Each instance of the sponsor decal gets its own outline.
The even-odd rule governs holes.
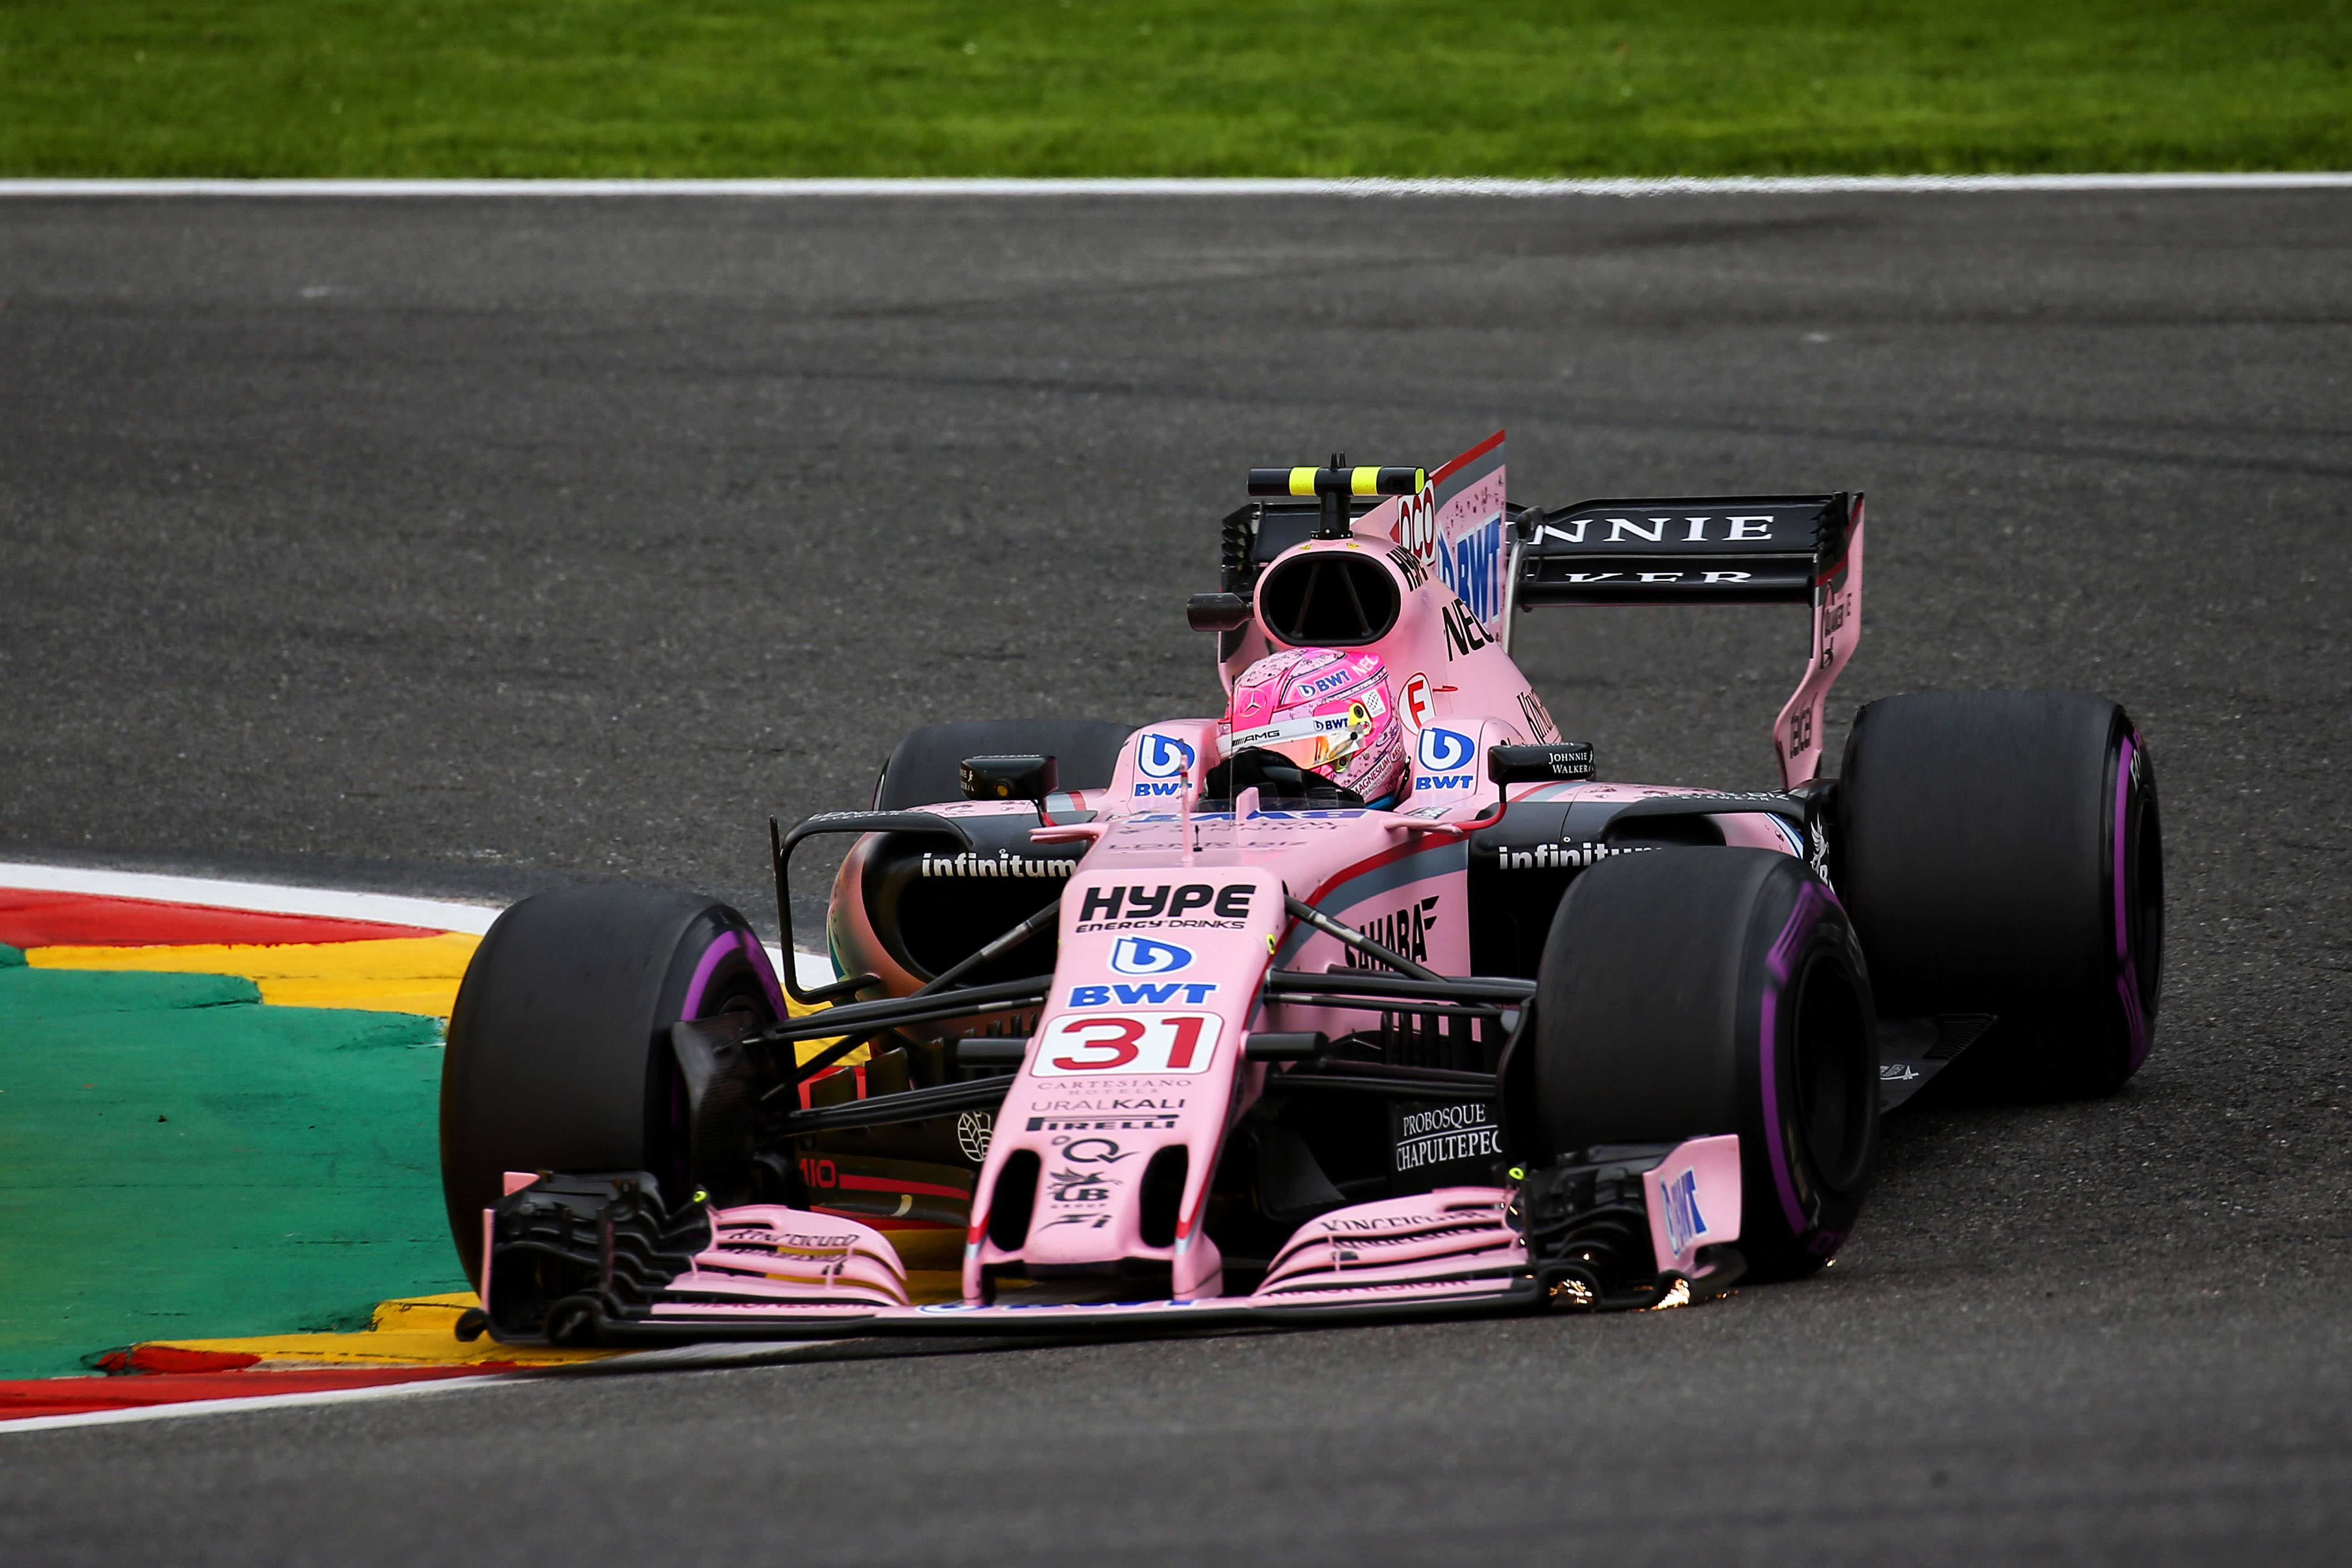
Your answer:
[[[1034,858],[1000,849],[994,857],[968,851],[953,856],[943,856],[926,851],[921,858],[920,867],[923,877],[975,878],[1058,878],[1069,876],[1076,868],[1077,860]]]
[[[1399,1115],[1395,1121],[1394,1169],[1400,1173],[1461,1160],[1501,1157],[1500,1129],[1492,1105],[1475,1102],[1441,1106]]]
[[[1105,1138],[1091,1137],[1075,1140],[1057,1138],[1052,1141],[1063,1159],[1076,1163],[1112,1163],[1134,1157],[1136,1151],[1123,1150],[1116,1141]]]
[[[1198,982],[1191,983],[1114,983],[1107,984],[1072,986],[1069,1005],[1076,1007],[1165,1005],[1181,1000],[1184,1005],[1199,1006],[1220,988],[1215,983]]]
[[[1681,584],[1696,578],[1698,585],[1738,584],[1751,581],[1754,574],[1748,572],[1713,570],[1696,573],[1675,570],[1631,573],[1602,572],[1564,574],[1562,580],[1572,585],[1589,585],[1610,582],[1640,583],[1646,585]]]
[[[1111,1185],[1123,1184],[1123,1179],[1101,1172],[1054,1171],[1047,1173],[1046,1181],[1050,1190],[1048,1201],[1057,1204],[1097,1204],[1109,1201]]]
[[[1579,518],[1563,525],[1548,522],[1537,528],[1538,545],[1549,539],[1573,544],[1616,544],[1628,543],[1680,544],[1711,542],[1772,542],[1774,518],[1769,514],[1715,517]],[[1588,529],[1596,523],[1607,527],[1606,537],[1588,539]]]
[[[992,1112],[981,1110],[969,1110],[959,1114],[955,1129],[959,1149],[966,1159],[976,1165],[984,1161],[992,1134],[994,1118]]]
[[[1419,963],[1428,957],[1427,936],[1437,925],[1436,909],[1442,895],[1433,894],[1390,914],[1358,923],[1358,929],[1371,941]],[[1346,964],[1350,968],[1387,969],[1351,946],[1342,945]]]
[[[1572,842],[1555,844],[1539,844],[1528,848],[1501,847],[1496,850],[1496,868],[1499,870],[1570,870],[1587,868],[1604,858],[1645,852],[1654,846],[1611,846],[1593,843]]]
[[[1821,668],[1828,668],[1833,661],[1835,635],[1853,614],[1853,596],[1848,593],[1832,597],[1823,609],[1818,661]]]
[[[1426,674],[1417,671],[1408,678],[1400,692],[1400,719],[1409,731],[1418,731],[1433,713],[1433,691]]]
[[[1491,621],[1499,611],[1502,518],[1498,512],[1466,533],[1446,542],[1439,550],[1437,559],[1442,580],[1479,622]]]
[[[1413,794],[1475,790],[1478,784],[1475,773],[1465,771],[1475,761],[1475,745],[1470,737],[1455,731],[1432,726],[1421,731],[1415,754],[1421,768],[1430,771],[1415,774],[1412,786]]]
[[[1408,591],[1419,590],[1428,581],[1428,573],[1421,558],[1409,550],[1401,545],[1388,552],[1388,558],[1398,569]]]
[[[1437,773],[1453,773],[1468,766],[1475,758],[1475,745],[1469,736],[1449,729],[1432,727],[1421,731],[1417,750],[1417,758],[1422,767]]]
[[[1195,752],[1192,745],[1177,738],[1155,732],[1146,734],[1138,744],[1138,769],[1146,778],[1161,779],[1176,777],[1191,767],[1195,760]]]
[[[1071,1132],[1081,1131],[1097,1132],[1172,1131],[1177,1127],[1177,1119],[1174,1115],[1158,1116],[1139,1114],[1134,1116],[1073,1119],[1033,1116],[1027,1120],[1026,1130],[1032,1132],[1045,1131]]]
[[[1449,660],[1464,657],[1488,646],[1493,640],[1471,616],[1460,600],[1456,599],[1444,605],[1441,613]]]
[[[1801,755],[1811,748],[1813,737],[1818,702],[1808,705],[1792,715],[1790,721],[1788,742],[1789,754],[1792,756]]]
[[[1555,722],[1538,696],[1529,688],[1517,693],[1517,700],[1529,732],[1538,743],[1548,743],[1557,741],[1559,733]]]
[[[1427,1215],[1412,1214],[1323,1219],[1315,1222],[1317,1228],[1326,1235],[1335,1237],[1345,1235],[1352,1240],[1371,1238],[1364,1234],[1407,1227],[1423,1227],[1430,1222]]]
[[[1137,765],[1141,777],[1135,792],[1141,796],[1171,796],[1181,794],[1196,756],[1193,746],[1180,739],[1157,732],[1149,732],[1138,742]]]
[[[1194,955],[1191,950],[1174,943],[1139,937],[1123,937],[1115,941],[1110,965],[1116,973],[1132,975],[1154,975],[1171,973],[1186,968],[1193,962]]]
[[[1436,563],[1441,550],[1434,485],[1425,487],[1414,496],[1402,500],[1393,535],[1401,549],[1423,566],[1422,580],[1426,581],[1426,567]]]
[[[1247,921],[1255,888],[1247,883],[1215,886],[1204,883],[1162,884],[1155,886],[1122,885],[1087,889],[1083,897],[1076,927],[1079,931],[1150,929],[1164,924],[1222,927],[1236,926]],[[1217,918],[1187,920],[1182,918],[1198,910]]]
[[[1157,1097],[1143,1095],[1133,1097],[1117,1096],[1031,1101],[1030,1110],[1041,1112],[1134,1113],[1139,1112],[1160,1113],[1181,1110],[1188,1101],[1182,1097]]]
[[[1081,1077],[1122,1071],[1170,1074],[1200,1074],[1213,1064],[1223,1021],[1217,1014],[1202,1012],[1168,1012],[1136,1016],[1072,1013],[1058,1017],[1048,1026],[1030,1069],[1032,1078]]]
[[[1696,1201],[1696,1172],[1686,1169],[1663,1184],[1665,1205],[1664,1222],[1670,1251],[1677,1255],[1684,1253],[1694,1240],[1706,1232],[1706,1221]]]

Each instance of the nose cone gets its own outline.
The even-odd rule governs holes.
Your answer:
[[[1198,1224],[1243,1075],[1246,1030],[1273,944],[1286,922],[1281,880],[1258,868],[1170,865],[1157,857],[1114,858],[1102,868],[1081,871],[1066,892],[1055,984],[999,1118],[981,1178],[966,1253],[965,1299],[986,1300],[990,1274],[1097,1277],[1141,1298],[1189,1300],[1218,1289],[1221,1261]]]

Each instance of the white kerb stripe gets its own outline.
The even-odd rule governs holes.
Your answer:
[[[0,888],[148,900],[266,913],[316,916],[416,926],[480,934],[487,931],[504,906],[243,881],[30,864],[0,862]]]
[[[400,896],[240,881],[0,861],[0,893],[10,889],[138,899],[264,913],[318,916],[483,934],[505,906],[423,900]],[[795,953],[795,971],[804,987],[827,984],[838,977],[826,956],[803,952]],[[779,946],[765,945],[772,963],[781,969],[783,958]]]
[[[344,1389],[186,1401],[167,1405],[0,1420],[0,1436],[32,1432],[344,1403],[495,1385],[509,1386],[530,1381],[545,1374],[488,1373]],[[248,1375],[267,1378],[267,1373]]]

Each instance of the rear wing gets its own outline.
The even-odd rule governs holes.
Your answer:
[[[1802,604],[1812,607],[1812,635],[1806,674],[1776,721],[1774,742],[1788,789],[1815,777],[1822,759],[1822,703],[1858,642],[1864,509],[1860,491],[1823,495],[1593,500],[1537,517],[1516,518],[1509,598],[1517,606],[1709,604]]]
[[[1696,603],[1737,604],[1811,603],[1815,587],[1843,568],[1851,542],[1859,532],[1862,507],[1859,494],[1587,501],[1524,523],[1517,602],[1525,606]]]

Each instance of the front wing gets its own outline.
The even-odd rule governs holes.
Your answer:
[[[1622,1310],[1675,1304],[1727,1289],[1739,1276],[1739,1140],[1726,1135],[1521,1173],[1515,1186],[1457,1186],[1339,1209],[1301,1225],[1246,1294],[1203,1294],[1192,1300],[1133,1300],[1134,1283],[1104,1277],[998,1282],[994,1300],[930,1300],[880,1231],[849,1218],[779,1205],[663,1207],[655,1181],[640,1173],[525,1177],[485,1216],[488,1244],[483,1313],[464,1327],[511,1343],[824,1339],[891,1334],[1144,1333],[1181,1329],[1523,1311],[1540,1309]]]

